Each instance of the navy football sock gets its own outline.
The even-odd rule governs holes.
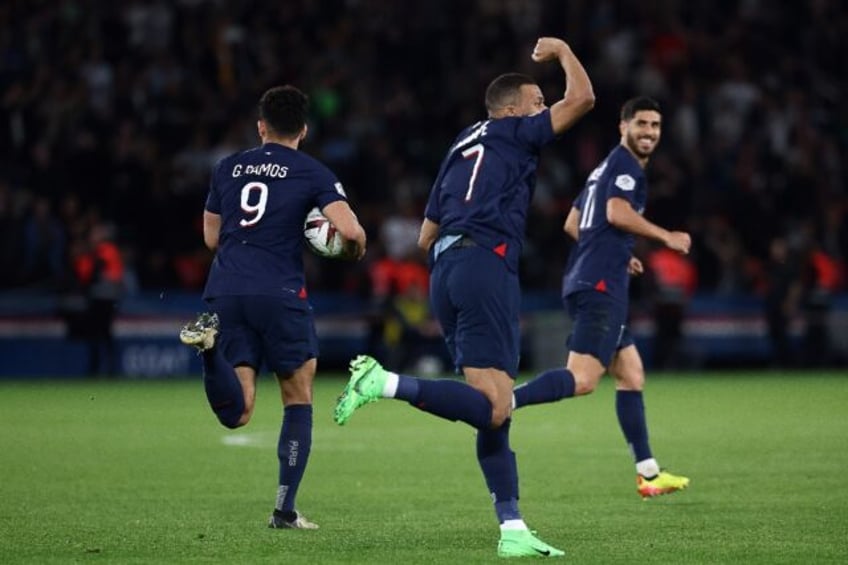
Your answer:
[[[636,462],[642,461],[653,457],[649,446],[647,426],[643,401],[642,391],[633,391],[617,390],[616,395],[616,410],[620,426]]]
[[[300,482],[303,476],[311,449],[313,413],[312,405],[292,405],[285,407],[281,431],[278,441],[279,475],[279,486],[275,509],[286,512],[295,510],[295,500]]]
[[[487,429],[491,423],[492,405],[485,395],[471,386],[459,381],[448,379],[415,379],[418,384],[418,394],[411,398],[402,398],[418,409],[452,421],[461,421],[479,429]],[[400,377],[404,379],[413,377]]]
[[[221,423],[228,428],[236,428],[245,409],[244,394],[240,382],[233,367],[225,360],[217,348],[213,348],[202,352],[204,386],[209,404]]]
[[[573,397],[575,392],[575,381],[572,373],[567,369],[554,369],[543,372],[528,382],[514,388],[515,409],[529,405],[553,402],[566,398]]]
[[[398,375],[398,383],[394,398],[405,400],[412,403],[418,397],[420,390],[418,378],[401,375]]]
[[[509,431],[511,422],[509,418],[499,429],[479,429],[477,437],[477,457],[488,488],[492,496],[497,517],[500,523],[510,520],[518,520],[522,519],[518,506],[518,480],[515,454],[511,450],[509,444]]]

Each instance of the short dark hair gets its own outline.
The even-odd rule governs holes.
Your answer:
[[[655,111],[661,114],[660,104],[653,98],[645,96],[639,96],[630,99],[625,102],[621,109],[621,120],[628,121],[632,119],[637,112],[646,110],[651,111]]]
[[[286,137],[295,136],[301,132],[306,124],[309,100],[305,94],[294,86],[287,85],[272,87],[263,94],[258,104],[259,116],[274,133]]]
[[[495,78],[486,89],[485,98],[486,109],[491,113],[508,105],[517,103],[520,91],[520,87],[526,84],[534,85],[537,84],[535,80],[526,75],[518,73],[506,73]]]

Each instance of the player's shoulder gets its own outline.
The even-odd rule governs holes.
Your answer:
[[[463,128],[455,137],[451,145],[451,150],[466,146],[478,140],[482,137],[489,136],[489,127],[491,123],[491,120],[481,120]]]
[[[479,131],[485,132],[492,125],[493,121],[489,119],[485,120],[480,120],[473,123],[465,127],[458,133],[456,137],[456,142],[464,138],[470,134]]]
[[[637,188],[640,182],[644,177],[644,172],[635,157],[623,145],[619,145],[611,151],[607,159],[607,164],[606,175],[610,182],[623,191],[631,191]]]
[[[503,149],[516,148],[537,150],[541,146],[555,138],[548,111],[531,116],[511,116],[489,119],[475,123],[461,131],[454,143],[453,148],[464,147],[472,143],[481,142],[489,146],[497,146]]]
[[[299,149],[295,149],[280,145],[273,144],[257,148],[262,152],[263,148],[270,152],[274,157],[284,160],[293,165],[299,168],[301,173],[312,173],[322,175],[334,175],[329,167],[315,157]]]
[[[508,116],[496,119],[490,120],[490,128],[511,134],[513,134],[522,128],[538,126],[548,126],[552,129],[549,108],[533,115],[517,116]]]
[[[309,154],[302,151],[294,151],[297,155],[296,158],[304,165],[322,174],[334,176],[333,172],[327,165],[317,158]]]
[[[607,160],[610,169],[616,171],[625,171],[634,175],[640,175],[643,171],[637,160],[629,150],[619,143],[609,154]]]

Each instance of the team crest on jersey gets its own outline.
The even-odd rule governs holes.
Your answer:
[[[342,196],[346,198],[346,194],[344,189],[343,188],[342,183],[338,182],[336,182],[334,186],[336,191]]]
[[[618,175],[615,180],[615,185],[619,188],[624,191],[630,191],[634,190],[636,183],[635,179],[631,176],[627,174]]]

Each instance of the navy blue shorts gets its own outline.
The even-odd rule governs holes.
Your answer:
[[[433,310],[441,325],[446,344],[458,371],[463,367],[500,369],[515,378],[518,369],[520,350],[520,306],[521,296],[518,275],[509,271],[503,259],[490,250],[480,247],[450,248],[441,254],[433,267],[431,275],[430,298]]]
[[[597,358],[604,366],[608,367],[616,351],[634,343],[632,336],[626,324],[628,305],[612,298],[604,293],[592,290],[588,290],[571,294],[565,297],[564,302],[567,311],[573,322],[572,332],[567,341],[567,347],[576,353],[589,354]]]
[[[318,347],[312,310],[308,302],[295,296],[289,297],[255,296],[224,296],[207,299],[210,309],[219,315],[220,331],[216,343],[223,355],[233,366],[246,365],[259,371],[263,361],[270,370],[282,374],[290,373],[308,360],[318,356]]]

